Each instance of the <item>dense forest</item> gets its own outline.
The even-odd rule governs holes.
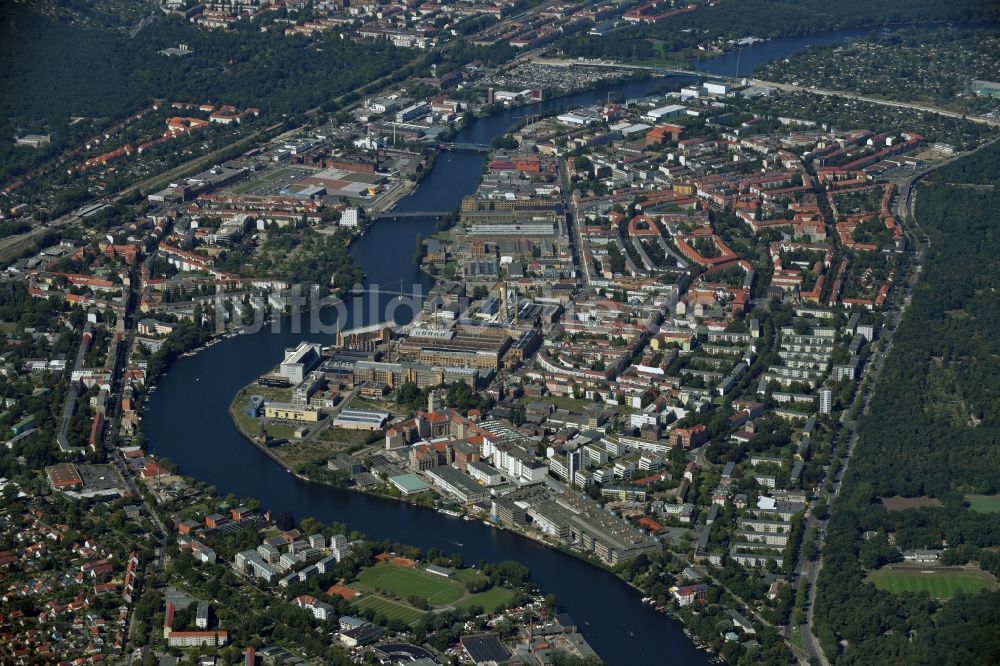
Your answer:
[[[854,27],[938,21],[996,20],[1000,15],[1000,8],[996,4],[979,0],[954,0],[944,3],[933,0],[843,0],[837,3],[824,0],[799,0],[793,3],[782,0],[741,0],[737,2],[719,2],[710,7],[700,7],[697,11],[677,17],[676,24],[670,27],[670,20],[654,26],[654,31],[671,32],[679,28],[702,30],[714,35],[736,38],[748,35],[772,37]]]
[[[0,89],[11,92],[0,97],[0,161],[5,175],[20,173],[60,149],[68,137],[80,141],[108,122],[143,108],[154,99],[257,107],[272,118],[327,106],[335,96],[355,90],[390,72],[405,76],[416,52],[395,47],[385,40],[356,43],[333,34],[311,39],[250,31],[207,32],[178,19],[160,18],[132,38],[125,32],[101,26],[85,26],[42,15],[26,4],[4,4],[0,18]],[[16,133],[52,132],[54,145],[42,151],[14,147],[11,140]],[[167,57],[158,51],[185,42],[194,53],[181,57]],[[71,126],[73,116],[96,120]]]
[[[829,526],[816,610],[816,632],[828,656],[844,663],[919,663],[1000,664],[1000,636],[994,621],[1000,614],[1000,591],[960,594],[943,604],[922,594],[889,595],[866,582],[864,566],[875,567],[898,558],[898,552],[889,549],[882,534],[893,534],[898,548],[948,547],[942,561],[947,564],[977,563],[995,575],[1000,574],[1000,523],[995,514],[975,512],[963,505],[963,494],[1000,492],[1000,335],[1000,301],[995,292],[1000,279],[1000,232],[994,212],[1000,208],[1000,191],[967,185],[995,179],[1000,165],[1000,144],[996,144],[937,172],[919,192],[916,216],[931,240],[922,277],[914,289],[913,302],[898,330],[868,414],[860,423],[860,439]],[[879,500],[880,496],[934,497],[942,506],[888,512]],[[877,532],[880,536],[866,540],[864,532]]]

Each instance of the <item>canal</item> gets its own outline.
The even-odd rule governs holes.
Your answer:
[[[300,519],[309,515],[325,522],[340,521],[373,537],[461,553],[466,562],[516,560],[528,566],[545,593],[555,593],[561,607],[573,617],[592,646],[609,664],[707,664],[707,658],[685,637],[680,624],[640,603],[640,594],[609,573],[514,534],[398,502],[300,481],[247,442],[233,425],[226,410],[235,392],[277,363],[285,349],[305,339],[330,344],[331,334],[310,333],[308,315],[295,320],[283,319],[280,327],[227,339],[194,357],[178,360],[161,379],[145,410],[144,429],[150,450],[175,461],[183,473],[213,485],[219,493],[255,498],[272,511],[289,511]],[[382,285],[389,291],[430,288],[430,279],[411,262],[417,233],[426,237],[434,232],[434,220],[411,218],[399,222],[381,221],[351,247],[355,262],[366,271],[368,285]],[[443,152],[417,191],[398,202],[397,211],[450,210],[476,189],[485,156],[475,153]],[[456,137],[455,142],[489,143],[527,115],[605,100],[609,92],[624,97],[636,97],[669,84],[681,85],[684,80],[652,79],[605,87],[476,120]],[[863,33],[859,30],[773,40],[697,64],[700,68],[720,74],[735,74],[739,57],[741,74],[760,62],[792,54],[810,44],[830,43]],[[348,314],[349,326],[377,318],[392,296],[374,293],[356,299],[350,304],[364,306],[358,314]],[[401,321],[407,313],[395,313]]]

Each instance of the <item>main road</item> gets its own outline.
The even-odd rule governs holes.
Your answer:
[[[821,496],[815,503],[803,527],[803,533],[808,535],[815,529],[817,550],[821,554],[832,509],[841,492],[843,480],[858,440],[857,419],[851,417],[851,411],[849,407],[841,415],[839,441],[846,444],[843,456],[843,464],[838,467],[835,475],[831,476],[832,466],[828,467],[822,487],[829,489],[827,494]],[[801,548],[795,571],[807,581],[806,613],[805,622],[798,627],[810,657],[818,659],[824,666],[828,662],[813,632],[814,624],[813,618],[816,595],[816,582],[823,565],[822,554],[816,562],[808,559]],[[882,335],[880,344],[873,347],[872,360],[866,369],[861,382],[862,394],[860,404],[862,414],[867,414],[870,401],[874,394],[885,359],[892,348],[895,327],[886,326]],[[919,272],[924,250],[920,249],[915,255],[910,274],[905,282],[905,296],[900,297],[900,291],[896,291],[892,301],[892,307],[887,313],[887,319],[898,321],[909,304],[912,285]],[[827,508],[824,519],[815,518],[816,509],[825,504]],[[790,635],[791,626],[786,628],[786,635]]]
[[[999,136],[971,152],[961,154],[919,171],[901,183],[896,205],[896,213],[899,218],[909,223],[908,238],[915,246],[914,261],[905,280],[899,282],[904,288],[895,290],[886,313],[887,324],[884,328],[881,345],[875,348],[871,363],[863,376],[860,415],[867,415],[870,402],[874,395],[883,365],[893,346],[895,329],[911,302],[912,288],[920,274],[924,258],[931,241],[921,228],[915,214],[916,186],[921,179],[936,170],[998,141]],[[841,415],[840,442],[847,441],[843,462],[834,478],[827,475],[823,485],[830,484],[829,494],[820,498],[816,506],[825,501],[827,505],[826,519],[818,520],[810,511],[804,530],[805,535],[816,528],[816,545],[820,554],[818,561],[810,561],[801,552],[796,569],[807,580],[806,619],[799,628],[809,655],[824,664],[828,662],[814,634],[814,611],[817,592],[816,582],[823,565],[822,549],[834,503],[839,498],[845,476],[858,439],[857,418],[852,418],[849,409]]]
[[[964,119],[969,121],[992,126],[1000,126],[1000,120],[975,116],[967,116],[961,113],[929,105],[910,102],[895,101],[861,94],[855,92],[825,89],[795,84],[782,83],[756,79],[749,79],[749,83],[757,87],[771,87],[787,92],[806,92],[814,95],[837,97],[855,100],[885,106],[922,111],[952,118]]]

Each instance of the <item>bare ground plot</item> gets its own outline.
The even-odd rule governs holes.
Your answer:
[[[939,507],[944,505],[939,499],[925,496],[910,498],[898,496],[892,497],[883,497],[879,499],[888,511],[900,511],[910,509],[928,507]]]
[[[289,167],[282,167],[277,169],[271,170],[256,178],[252,178],[232,188],[232,192],[236,194],[246,194],[252,190],[269,187],[276,187],[282,184],[286,184],[294,181],[298,174],[297,170]]]

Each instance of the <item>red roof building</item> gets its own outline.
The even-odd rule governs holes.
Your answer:
[[[141,473],[143,478],[153,478],[161,476],[167,476],[171,474],[170,470],[160,465],[154,461],[151,461],[144,467]]]

